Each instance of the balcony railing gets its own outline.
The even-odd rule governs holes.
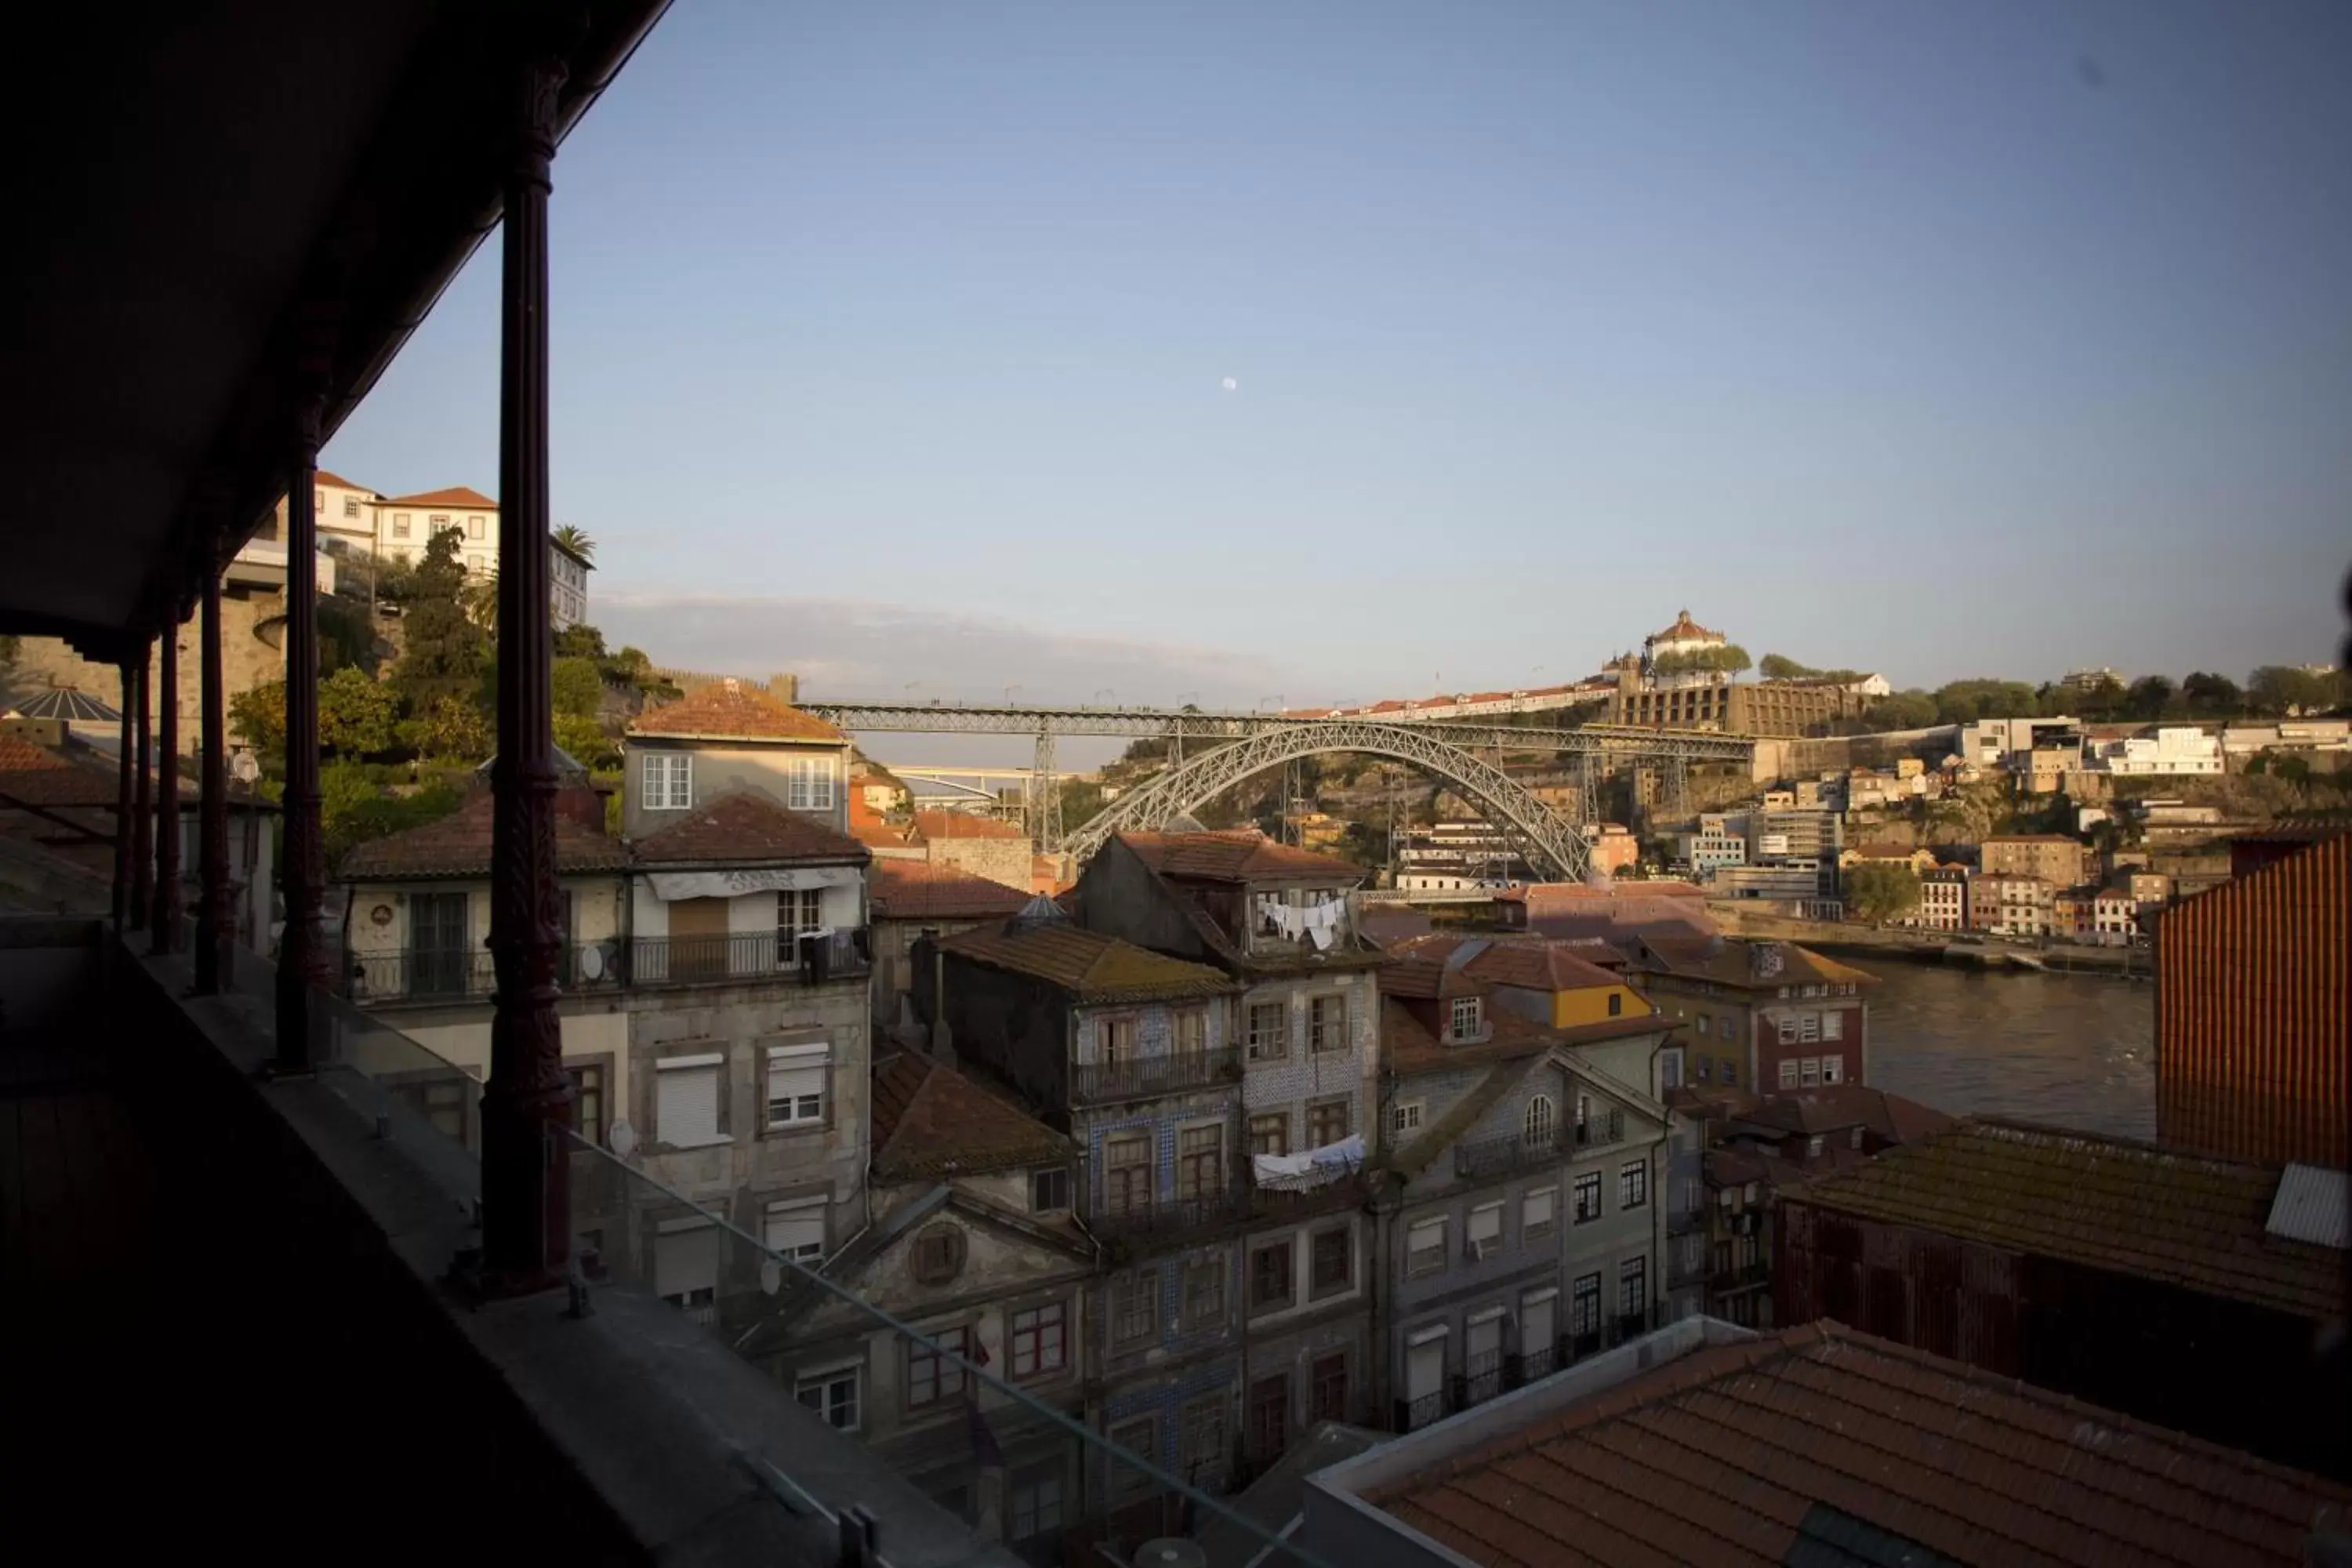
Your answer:
[[[1536,1135],[1509,1134],[1454,1145],[1455,1175],[1462,1180],[1479,1179],[1555,1163],[1560,1159],[1562,1146],[1559,1129],[1554,1128]]]
[[[460,950],[413,949],[349,955],[344,978],[347,996],[362,1005],[398,1001],[486,999],[496,992],[496,975],[492,954],[485,948]],[[609,988],[624,983],[622,950],[617,942],[578,944],[559,953],[558,981],[566,992]]]
[[[1595,1112],[1574,1128],[1574,1146],[1580,1150],[1610,1146],[1622,1142],[1625,1136],[1625,1118],[1622,1110],[1612,1108],[1602,1111]]]
[[[1159,1200],[1151,1204],[1115,1209],[1102,1205],[1087,1216],[1087,1225],[1099,1235],[1127,1238],[1219,1226],[1246,1213],[1245,1196],[1238,1184],[1231,1188],[1208,1195]]]
[[[1093,1102],[1144,1098],[1194,1089],[1239,1078],[1242,1070],[1240,1052],[1231,1047],[1210,1051],[1191,1051],[1128,1058],[1113,1062],[1074,1064],[1071,1068],[1071,1095],[1076,1101]]]
[[[1469,1356],[1466,1360],[1464,1373],[1455,1378],[1455,1401],[1457,1408],[1465,1409],[1491,1399],[1504,1391],[1505,1356],[1498,1349]]]
[[[1769,1282],[1771,1270],[1769,1263],[1759,1262],[1713,1273],[1708,1277],[1707,1287],[1711,1292],[1727,1292],[1752,1288]]]
[[[1443,1390],[1415,1398],[1401,1399],[1395,1402],[1394,1430],[1400,1433],[1410,1432],[1437,1421],[1447,1414],[1447,1397]]]
[[[632,942],[627,980],[637,984],[712,984],[793,976],[812,984],[860,977],[870,972],[870,950],[865,928],[806,933],[782,942],[773,931],[712,936],[639,938]]]

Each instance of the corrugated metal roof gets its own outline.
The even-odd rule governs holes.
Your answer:
[[[2347,1212],[2347,1173],[2343,1171],[2296,1163],[2284,1169],[2265,1225],[2269,1234],[2284,1239],[2311,1243],[2336,1249],[2352,1248],[2352,1213]]]

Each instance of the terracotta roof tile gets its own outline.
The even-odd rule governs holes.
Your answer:
[[[1330,880],[1359,884],[1367,876],[1363,868],[1349,862],[1280,844],[1254,830],[1185,833],[1129,833],[1118,836],[1151,869],[1165,876],[1232,882]]]
[[[1930,1552],[1958,1563],[2103,1565],[2121,1562],[2299,1563],[2314,1530],[2340,1527],[2351,1489],[1826,1322],[1689,1352],[1373,1494],[1366,1500],[1480,1565],[1914,1561]],[[1658,1489],[1659,1473],[1683,1476],[1689,1484]]]
[[[1549,1029],[1505,1011],[1490,1008],[1486,1015],[1491,1038],[1477,1044],[1447,1044],[1438,1039],[1405,1003],[1391,994],[1382,999],[1381,1047],[1388,1067],[1400,1073],[1449,1069],[1506,1061],[1560,1045],[1571,1047],[1664,1031],[1665,1024],[1652,1018],[1619,1018],[1563,1029]]]
[[[1952,1127],[1955,1119],[1922,1103],[1866,1085],[1850,1083],[1769,1095],[1738,1119],[1745,1122],[1808,1135],[1860,1126],[1893,1142],[1910,1142]]]
[[[869,875],[869,894],[877,919],[905,920],[1001,919],[1017,914],[1032,895],[945,863],[887,858],[876,859]]]
[[[877,1067],[874,1077],[873,1171],[877,1179],[896,1181],[954,1174],[975,1174],[1034,1165],[1065,1163],[1073,1156],[1071,1142],[997,1093],[954,1070],[908,1052],[889,1058]]]
[[[1651,641],[1666,642],[1702,639],[1722,642],[1726,640],[1725,634],[1706,628],[1693,621],[1687,609],[1682,609],[1670,626],[1652,637]]]
[[[488,790],[476,790],[450,816],[356,846],[345,855],[339,872],[339,880],[488,876],[490,868],[493,801]],[[622,869],[629,863],[626,848],[619,842],[559,812],[555,819],[558,869],[568,872]]]
[[[934,808],[916,811],[913,823],[918,835],[924,839],[948,838],[1018,840],[1026,838],[1020,827],[1011,823],[954,809]]]
[[[494,500],[468,487],[456,486],[388,499],[383,504],[425,508],[444,507],[454,509],[495,510],[498,504]]]
[[[677,702],[641,714],[629,724],[627,733],[640,736],[768,740],[773,739],[842,742],[846,738],[835,726],[739,682],[719,681],[698,688]]]
[[[865,846],[807,814],[791,810],[763,794],[746,790],[720,796],[635,842],[635,860],[645,865],[792,860],[828,860],[864,863],[872,858]]]
[[[1660,934],[1643,935],[1635,966],[1651,972],[1698,979],[1742,989],[1769,988],[1800,984],[1874,984],[1877,977],[1814,952],[1795,943]],[[1780,968],[1769,973],[1756,970],[1759,952],[1771,946],[1779,949]]]
[[[947,953],[1053,984],[1081,1003],[1174,999],[1229,994],[1240,988],[1222,972],[1164,956],[1109,936],[1060,921],[1021,926],[1011,922],[971,929],[945,938],[940,945]]]
[[[2271,1237],[2264,1226],[2281,1175],[2274,1167],[2203,1157],[2161,1146],[2014,1122],[1967,1120],[1911,1146],[1889,1151],[1855,1172],[1815,1183],[1804,1200],[1819,1208],[1934,1231],[2021,1253],[2054,1258],[2312,1317],[2342,1316],[2346,1301],[2341,1257],[2331,1250]]]
[[[375,494],[370,488],[349,480],[331,471],[321,468],[314,470],[315,484],[356,491],[372,496]]]

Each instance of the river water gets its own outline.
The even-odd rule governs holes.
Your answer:
[[[2003,1115],[2131,1138],[2154,1138],[2153,984],[2100,976],[1991,972],[1848,957],[1842,959],[1880,977],[1869,992],[1870,1083],[1951,1114]]]

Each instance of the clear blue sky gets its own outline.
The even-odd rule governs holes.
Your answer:
[[[1012,5],[680,1],[558,158],[554,226],[555,511],[601,540],[595,620],[671,663],[802,673],[826,691],[1086,698],[1322,700],[1579,676],[1685,607],[1751,650],[1883,669],[1900,685],[1978,674],[2043,679],[2082,663],[2179,672],[2331,658],[2352,515],[2352,5],[1929,3]],[[497,482],[494,239],[329,449],[330,467],[385,491]]]

